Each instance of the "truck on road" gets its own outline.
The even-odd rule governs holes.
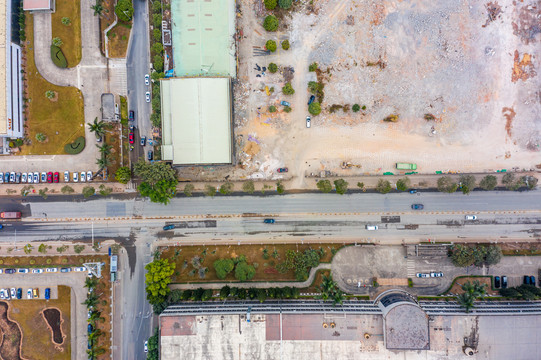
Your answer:
[[[7,219],[17,219],[21,218],[22,215],[21,212],[11,211],[13,212],[0,212],[0,218]]]
[[[417,169],[417,165],[412,163],[396,163],[396,168],[400,170],[415,170]]]

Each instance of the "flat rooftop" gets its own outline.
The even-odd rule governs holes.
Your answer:
[[[7,122],[5,118],[7,114],[7,94],[6,90],[7,86],[7,75],[6,64],[7,48],[10,44],[11,37],[10,30],[10,24],[7,23],[7,20],[11,21],[7,15],[11,0],[0,2],[0,114],[2,114],[2,118],[0,120],[0,134],[7,134]]]

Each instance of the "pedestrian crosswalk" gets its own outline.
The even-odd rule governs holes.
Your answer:
[[[407,262],[407,274],[408,278],[412,278],[415,277],[415,260],[413,259],[409,259],[408,257]]]

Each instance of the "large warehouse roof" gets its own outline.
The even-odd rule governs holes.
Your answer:
[[[235,28],[235,1],[231,0],[178,0],[171,3],[172,24],[173,56],[175,76],[236,76],[235,46],[234,42]]]
[[[231,164],[231,119],[230,82],[229,78],[201,78],[175,78],[161,81],[162,137],[162,159],[172,161],[174,165],[195,164]]]

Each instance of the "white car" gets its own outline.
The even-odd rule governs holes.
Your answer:
[[[81,182],[86,182],[86,174],[85,172],[81,172],[80,175]]]
[[[443,273],[441,272],[431,272],[430,275],[430,277],[443,277]]]
[[[74,270],[76,272],[82,272],[86,271],[86,268],[84,267],[75,267]]]
[[[17,273],[29,273],[29,270],[26,268],[19,268],[18,270],[17,268]]]
[[[42,172],[41,175],[41,182],[44,183],[47,181],[47,176],[46,172]]]
[[[15,299],[16,297],[16,290],[15,288],[11,288],[10,291],[11,298]]]
[[[92,171],[87,171],[87,181],[90,181],[88,182],[92,181],[93,174]]]
[[[415,275],[419,278],[426,278],[430,277],[430,275],[426,273],[418,273]]]
[[[33,175],[30,171],[27,175],[27,183],[33,183]]]
[[[151,102],[150,101],[150,92],[147,91],[145,94],[145,98],[147,103]]]
[[[33,177],[33,179],[34,183],[38,183],[40,182],[39,179],[39,174],[38,172],[34,172]]]
[[[32,289],[30,287],[27,291],[27,299],[32,299],[33,297],[32,293]]]
[[[0,289],[0,299],[4,299],[6,298],[5,296],[4,289]]]
[[[4,272],[4,270],[2,269],[0,269],[0,274],[3,274]]]
[[[32,273],[35,274],[40,274],[44,272],[43,269],[32,269]]]
[[[73,172],[73,182],[78,182],[78,174],[77,172]]]
[[[69,171],[65,171],[64,174],[64,182],[69,182],[70,180]]]
[[[21,179],[22,183],[26,183],[27,181],[27,173],[22,173]]]
[[[54,273],[58,272],[58,268],[46,268],[46,272],[49,272]]]
[[[148,341],[145,341],[144,346],[144,352],[147,353],[148,351]]]
[[[311,127],[311,120],[310,116],[307,116],[306,119],[306,127],[309,128]]]
[[[147,85],[147,87],[150,83],[150,78],[149,74],[146,74],[144,77],[145,81],[145,85]]]
[[[466,215],[465,218],[467,220],[476,220],[477,218],[477,216],[475,215]]]

